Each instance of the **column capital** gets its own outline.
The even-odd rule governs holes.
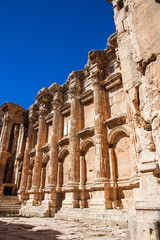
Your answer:
[[[55,92],[53,98],[52,102],[51,103],[53,107],[54,110],[58,109],[63,103],[62,93],[58,91],[59,92]]]
[[[69,95],[71,99],[79,96],[81,92],[81,88],[78,86],[73,86],[73,87],[69,89]]]
[[[91,73],[91,78],[93,86],[96,84],[101,85],[102,83],[103,78],[104,80],[104,72],[102,70],[98,69],[97,70]]]
[[[37,112],[38,108],[37,104],[32,104],[29,108],[29,122],[32,123],[36,121],[37,117]]]
[[[48,112],[48,110],[49,104],[52,98],[52,94],[51,93],[48,89],[49,88],[45,88],[41,89],[38,93],[38,94],[36,98],[38,102],[39,109],[39,113],[40,117],[44,117],[44,114],[45,116]]]

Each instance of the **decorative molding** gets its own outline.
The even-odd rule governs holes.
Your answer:
[[[122,125],[126,123],[126,115],[118,115],[120,116],[116,116],[106,120],[104,123],[109,129],[113,129],[115,127]]]
[[[88,127],[83,129],[76,135],[79,137],[83,139],[87,137],[93,136],[94,134],[94,127]]]
[[[65,145],[69,145],[69,137],[63,137],[62,139],[58,141],[58,145],[61,147]]]

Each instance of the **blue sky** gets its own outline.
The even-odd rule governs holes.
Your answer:
[[[107,39],[115,30],[113,15],[112,5],[104,0],[79,0],[81,1],[70,0],[0,0],[0,105],[5,102],[13,102],[18,104],[27,109],[34,102],[38,91],[44,87],[48,87],[54,82],[62,84],[66,81],[70,71],[82,69],[87,62],[88,51],[95,49],[102,49],[106,48]]]

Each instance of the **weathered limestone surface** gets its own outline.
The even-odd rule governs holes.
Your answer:
[[[55,216],[56,211],[60,210],[59,216],[63,218],[67,211],[71,214],[71,210],[89,209],[89,213],[104,211],[103,217],[107,218],[108,214],[116,212],[116,222],[120,221],[125,210],[128,214],[126,220],[129,231],[126,239],[136,240],[144,239],[146,240],[159,239],[160,207],[160,149],[159,145],[160,137],[160,97],[159,93],[160,63],[160,27],[159,23],[160,7],[159,1],[141,0],[109,0],[113,5],[116,33],[109,37],[106,49],[89,51],[88,61],[84,69],[71,73],[65,83],[61,86],[55,82],[48,88],[44,88],[39,91],[35,101],[30,107],[28,111],[13,103],[4,103],[0,110],[0,130],[1,134],[0,143],[0,194],[8,195],[17,194],[22,205],[20,212],[22,215],[35,216]]]

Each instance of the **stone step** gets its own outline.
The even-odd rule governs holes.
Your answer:
[[[61,210],[56,213],[54,218],[58,220],[64,220],[69,221],[82,222],[91,225],[91,224],[96,225],[97,224],[109,227],[116,227],[126,229],[128,229],[128,223],[129,219],[135,215],[135,211],[128,211],[130,212],[123,210],[101,210],[85,209],[78,209],[62,208]]]
[[[19,211],[21,207],[20,203],[17,196],[1,196],[0,199],[0,216],[14,216],[19,215]]]

